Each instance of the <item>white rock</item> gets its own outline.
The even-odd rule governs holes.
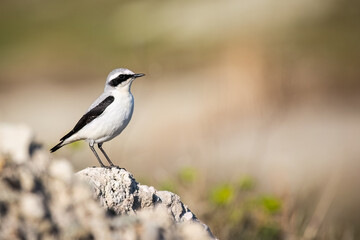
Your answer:
[[[98,198],[104,208],[110,209],[119,214],[129,214],[131,215],[137,213],[146,218],[146,216],[152,216],[152,221],[163,222],[159,225],[164,225],[163,221],[168,222],[165,216],[168,216],[172,218],[171,222],[180,223],[185,222],[196,225],[204,231],[206,238],[213,237],[209,228],[197,219],[187,206],[182,203],[179,196],[171,192],[165,191],[157,191],[153,186],[140,185],[134,178],[131,173],[119,168],[87,168],[77,173],[78,176],[92,185],[96,198]]]
[[[29,159],[30,151],[30,146],[34,138],[34,134],[32,130],[28,127],[24,125],[18,124],[19,125],[14,124],[0,123],[0,154],[4,156],[9,156],[14,162],[18,163],[22,163]]]
[[[63,159],[59,160],[57,160],[52,162],[49,169],[50,175],[56,178],[64,181],[68,183],[70,183],[72,179],[73,175],[73,169],[71,165],[67,160]]]
[[[187,212],[183,215],[183,219],[186,221],[189,221],[193,219],[194,218],[194,214],[193,216],[192,212]]]
[[[25,216],[30,218],[33,219],[40,219],[44,217],[45,215],[45,210],[43,205],[42,200],[40,196],[35,194],[27,193],[21,198],[20,205],[21,211]]]

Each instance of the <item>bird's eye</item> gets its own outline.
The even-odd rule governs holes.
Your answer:
[[[120,83],[123,82],[132,77],[132,75],[124,74],[122,74],[118,76],[117,79],[119,80],[116,80]]]
[[[121,83],[132,77],[132,75],[126,74],[120,74],[120,75],[109,82],[109,85],[115,87]]]
[[[128,79],[129,76],[127,75],[119,75],[118,78],[120,81],[124,81]]]

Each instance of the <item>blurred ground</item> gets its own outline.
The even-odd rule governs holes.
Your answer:
[[[38,133],[38,139],[49,148],[71,128],[102,91],[107,74],[114,68],[125,67],[137,72],[145,72],[147,77],[134,82],[132,91],[135,97],[135,111],[131,122],[122,135],[103,146],[114,161],[154,185],[175,178],[180,170],[189,166],[195,169],[204,181],[204,196],[212,185],[237,181],[241,176],[249,175],[256,179],[256,190],[263,193],[271,193],[281,198],[294,209],[304,209],[310,214],[291,236],[301,236],[310,240],[313,233],[304,226],[310,226],[311,220],[320,222],[322,234],[317,237],[331,236],[336,239],[356,239],[359,235],[360,194],[355,184],[359,182],[360,102],[359,60],[360,55],[359,4],[354,1],[241,1],[199,1],[176,1],[121,2],[107,1],[102,3],[81,1],[60,3],[34,1],[20,4],[9,1],[1,2],[0,27],[2,33],[0,44],[0,121],[27,123]],[[77,169],[98,164],[85,143],[64,148],[55,155],[69,157]],[[190,208],[205,215],[214,210],[198,199],[187,199],[183,201],[190,203]],[[225,230],[218,228],[218,237],[229,238]],[[192,190],[188,185],[180,195]],[[157,174],[149,176],[149,168]]]

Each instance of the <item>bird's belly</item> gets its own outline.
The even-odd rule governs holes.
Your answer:
[[[128,124],[132,116],[133,110],[133,101],[123,101],[121,102],[115,102],[106,109],[103,114],[84,127],[84,133],[86,130],[86,135],[85,140],[90,141],[94,141],[94,143],[99,143],[103,142],[108,141],[119,135]]]

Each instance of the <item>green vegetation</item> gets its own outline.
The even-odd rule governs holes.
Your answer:
[[[210,186],[204,183],[204,179],[201,175],[198,170],[192,167],[183,167],[175,176],[175,178],[164,181],[159,184],[159,189],[173,191],[185,198],[191,197],[196,199],[186,200],[182,199],[186,202],[199,202],[203,203],[199,207],[203,209],[204,214],[198,217],[208,224],[213,230],[215,235],[221,239],[277,239],[281,238],[283,230],[280,221],[280,216],[282,213],[282,199],[276,196],[269,194],[265,195],[256,191],[256,180],[248,175],[241,176],[237,181],[232,182],[220,183]]]
[[[313,215],[315,203],[308,200],[308,193],[295,199],[289,196],[282,196],[269,192],[265,192],[259,188],[260,182],[256,179],[249,175],[245,175],[239,176],[237,180],[224,182],[212,183],[201,174],[201,171],[193,167],[184,167],[175,174],[174,178],[158,183],[153,183],[161,190],[167,190],[175,192],[180,195],[185,203],[190,204],[190,208],[196,213],[200,212],[197,216],[211,228],[216,237],[220,239],[235,239],[250,240],[255,239],[266,240],[289,239],[289,235],[293,239],[302,239]],[[316,239],[327,239],[331,238],[336,239],[344,233],[345,229],[340,223],[335,227],[329,224],[329,227],[325,226],[318,233]],[[312,193],[312,199],[316,199],[316,194]]]
[[[210,195],[210,199],[213,204],[217,206],[224,206],[228,205],[233,201],[235,193],[235,190],[232,185],[228,184],[223,184],[225,185],[218,186],[213,189]]]

